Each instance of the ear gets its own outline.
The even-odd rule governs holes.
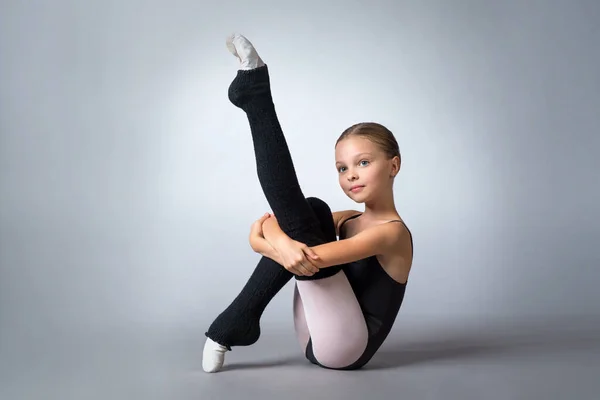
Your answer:
[[[401,167],[401,162],[399,157],[397,156],[395,156],[392,160],[391,177],[395,177],[399,172]]]

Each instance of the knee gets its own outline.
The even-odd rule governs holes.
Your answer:
[[[352,349],[349,351],[331,351],[321,352],[315,353],[315,358],[318,362],[319,365],[327,369],[344,370],[349,369],[362,355],[363,351],[357,351]]]
[[[306,199],[309,205],[312,209],[316,217],[319,222],[320,228],[324,236],[324,239],[328,242],[336,240],[336,228],[333,219],[331,209],[328,204],[324,201],[316,197],[308,197]]]
[[[316,214],[321,215],[327,215],[327,214],[331,216],[331,210],[328,204],[323,200],[317,197],[307,197],[306,199],[311,208],[315,211]]]
[[[360,339],[356,340],[348,340],[342,337],[335,343],[330,343],[326,345],[313,344],[313,351],[314,357],[322,367],[329,369],[336,369],[340,370],[353,369],[355,368],[349,368],[359,360],[366,350],[367,344],[367,340]]]

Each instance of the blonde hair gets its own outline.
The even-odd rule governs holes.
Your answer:
[[[390,159],[398,155],[401,164],[401,158],[399,146],[392,132],[383,125],[373,122],[361,122],[353,125],[346,129],[337,140],[335,146],[342,140],[352,136],[362,137],[371,141],[381,149],[386,155]]]

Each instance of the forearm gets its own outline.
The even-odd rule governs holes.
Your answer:
[[[283,262],[280,257],[278,252],[276,250],[266,239],[262,238],[255,238],[257,239],[252,239],[251,246],[255,252],[260,254],[266,257],[271,259],[280,264],[284,263]]]
[[[283,240],[290,239],[288,235],[284,232],[280,228],[274,215],[269,218],[263,223],[263,234],[265,238],[272,246],[276,247],[277,243]]]

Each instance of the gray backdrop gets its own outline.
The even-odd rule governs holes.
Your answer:
[[[322,197],[335,210],[364,208],[350,200],[339,187],[334,163],[334,142],[345,128],[360,121],[378,121],[393,130],[402,149],[403,167],[394,187],[398,210],[413,232],[416,253],[406,298],[391,337],[417,326],[461,326],[528,321],[544,325],[556,319],[598,317],[600,199],[598,118],[600,106],[599,8],[596,1],[450,1],[292,2],[113,1],[93,2],[59,1],[3,1],[0,7],[0,364],[6,396],[43,396],[28,379],[42,379],[58,369],[76,375],[85,367],[109,366],[113,356],[129,351],[127,360],[138,360],[162,342],[162,359],[184,354],[197,370],[206,327],[240,290],[260,257],[247,244],[250,224],[269,208],[257,180],[250,132],[244,114],[228,102],[227,89],[239,65],[225,47],[225,37],[234,30],[248,36],[269,66],[275,101],[305,195]],[[300,356],[293,334],[291,282],[271,304],[263,317],[263,334],[283,338],[281,348]],[[97,381],[99,374],[87,375],[67,392],[77,397]]]

